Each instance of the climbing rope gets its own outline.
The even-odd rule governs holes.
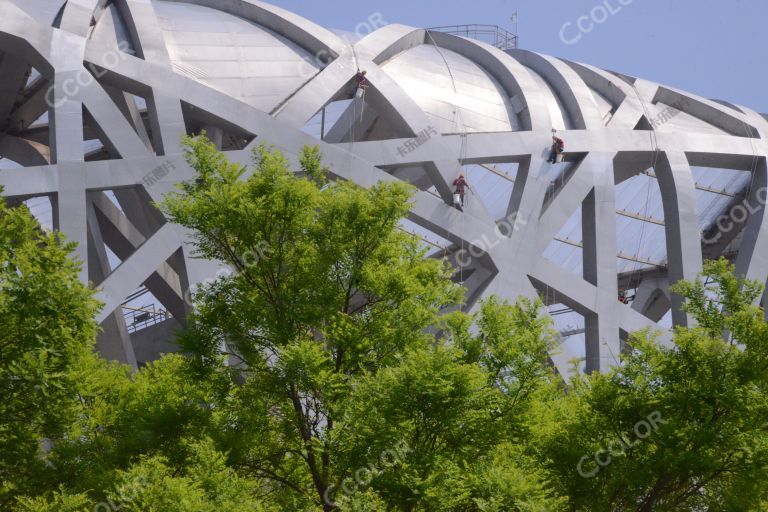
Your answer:
[[[357,107],[356,103],[357,93],[357,89],[356,89],[352,99],[352,105],[353,115],[350,120],[351,143],[355,143],[355,121],[357,118]],[[361,71],[359,66],[359,62],[354,43],[347,41],[352,51],[353,58],[356,71],[355,79],[357,80],[357,77]],[[362,122],[364,106],[364,97],[365,91],[363,88],[363,93],[361,99],[360,121]],[[360,86],[358,81],[358,83],[358,89]]]
[[[355,67],[359,72],[359,62],[354,43],[349,42],[350,47],[352,51],[354,61],[355,65]]]
[[[606,338],[602,338],[602,343],[608,350],[616,366],[620,366],[620,362],[619,360],[613,352],[613,351],[610,346],[605,339]]]
[[[745,134],[749,141],[753,156],[752,161],[752,165],[750,169],[750,181],[745,194],[744,198],[750,198],[754,188],[754,184],[760,157],[759,157],[749,125],[744,121],[743,116],[738,117],[744,128]]]
[[[649,123],[651,128],[649,136],[653,152],[651,160],[650,168],[655,171],[658,162],[659,152],[658,140],[655,128],[650,122],[651,117],[646,104],[639,92],[634,82],[629,82],[632,88],[644,113],[645,118]],[[636,274],[639,269],[639,257],[645,235],[647,221],[643,220],[641,226],[637,247],[634,253],[633,258],[632,270],[630,274],[629,285],[630,287],[634,280]],[[651,188],[651,179],[649,175],[647,185],[643,216],[646,220],[648,218],[650,202]]]
[[[455,77],[445,56],[434,39],[430,31],[426,31],[427,35],[433,46],[438,53],[445,66],[449,76],[454,94],[454,107],[451,129],[452,133],[459,133],[461,140],[460,149],[457,161],[457,172],[459,175],[463,174],[463,170],[462,163],[466,157],[467,139],[466,127],[463,120],[458,100],[458,92]],[[460,254],[465,255],[465,242],[464,238],[466,219],[464,214],[464,210],[468,205],[469,195],[465,190],[464,197],[464,204],[462,205],[461,226],[462,235],[461,238],[461,250]],[[460,284],[464,285],[463,270],[463,265],[459,263]],[[468,176],[464,178],[470,193],[475,194],[471,184],[470,186]],[[463,302],[459,309],[463,311]]]
[[[465,204],[462,205],[461,221],[462,225],[461,248],[461,254],[465,256],[465,244],[464,235],[466,232],[465,228],[466,220],[463,209],[467,207],[469,196],[465,192],[464,196]],[[466,154],[466,133],[460,135],[461,139],[460,152],[458,162],[459,168],[461,168],[461,164]],[[463,265],[460,265],[460,281],[462,286],[464,285],[463,270]],[[467,188],[472,191],[467,178]],[[461,311],[463,307],[463,303],[460,309]]]

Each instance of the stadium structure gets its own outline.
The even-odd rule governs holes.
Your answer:
[[[702,97],[642,79],[517,48],[516,37],[481,26],[426,29],[389,24],[359,38],[328,30],[282,8],[252,0],[0,0],[0,182],[10,205],[27,204],[44,229],[56,229],[77,242],[83,280],[93,283],[103,304],[98,348],[104,356],[138,366],[173,348],[173,335],[189,315],[188,289],[221,273],[222,265],[195,257],[187,231],[167,221],[153,204],[195,173],[184,161],[179,136],[205,131],[231,160],[248,164],[254,144],[269,143],[294,159],[304,145],[319,145],[333,176],[367,187],[382,180],[404,180],[416,186],[412,211],[400,227],[423,238],[429,257],[447,258],[457,268],[456,279],[465,285],[468,308],[492,293],[511,301],[520,296],[541,297],[556,323],[561,343],[551,357],[561,372],[569,372],[569,361],[580,357],[585,371],[601,371],[615,364],[629,333],[648,327],[661,330],[664,344],[671,326],[690,323],[669,284],[698,276],[705,259],[726,256],[742,275],[765,282],[768,275],[768,226],[765,219],[768,118],[746,107]],[[454,207],[452,182],[462,172],[470,185],[464,209]],[[553,130],[566,142],[561,162],[548,163]],[[357,70],[366,70],[366,93],[358,94]]]

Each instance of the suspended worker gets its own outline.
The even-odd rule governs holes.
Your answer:
[[[462,173],[458,178],[454,180],[453,184],[455,188],[454,197],[454,203],[461,206],[463,209],[464,205],[465,189],[470,187],[469,186]]]
[[[358,69],[357,73],[356,73],[355,77],[358,87],[356,94],[358,98],[363,96],[369,84],[367,77],[366,78],[367,71],[363,70],[362,71]]]
[[[556,163],[557,161],[557,157],[563,153],[564,149],[564,141],[560,138],[553,134],[552,138],[553,142],[551,152],[547,162]]]
[[[629,304],[629,299],[626,292],[627,291],[621,290],[619,292],[619,298],[618,296],[619,302],[620,302],[624,304]]]

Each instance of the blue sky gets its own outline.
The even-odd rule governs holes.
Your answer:
[[[518,31],[522,48],[578,61],[653,80],[711,98],[722,99],[749,107],[764,113],[768,112],[768,92],[766,85],[768,74],[768,0],[418,0],[389,0],[385,2],[373,2],[346,0],[315,1],[301,0],[272,0],[273,4],[295,12],[326,27],[351,31],[377,12],[385,22],[424,27],[456,24],[479,23],[496,24],[508,29],[514,29],[509,17],[516,10],[519,14]],[[612,11],[602,23],[596,24],[574,44],[566,44],[563,39],[572,40],[579,35],[576,23],[580,16],[589,16],[592,11],[600,21],[608,11]],[[567,25],[561,39],[561,29]]]

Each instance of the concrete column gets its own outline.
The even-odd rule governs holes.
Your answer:
[[[583,271],[584,280],[598,287],[594,313],[585,314],[586,372],[604,371],[617,364],[620,351],[618,316],[615,311],[619,304],[618,297],[616,253],[616,234],[614,178],[611,155],[596,155],[592,154],[588,165],[593,166],[594,187],[582,203]]]
[[[223,146],[223,129],[220,128],[213,125],[205,125],[202,127],[204,131],[205,130],[207,138],[216,145],[217,149],[221,150]]]
[[[680,280],[694,280],[702,270],[701,236],[699,226],[695,184],[689,163],[684,153],[667,151],[659,154],[655,170],[659,183],[664,210],[669,282],[673,284]],[[685,326],[692,326],[692,319],[682,311],[683,298],[676,294],[672,294],[671,299],[673,320],[676,325]]]

